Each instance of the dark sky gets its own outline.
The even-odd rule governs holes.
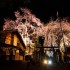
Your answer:
[[[61,17],[68,17],[66,16],[70,17],[70,10],[69,12],[70,8],[70,2],[69,2],[66,0],[0,0],[0,28],[2,28],[4,18],[9,17],[13,19],[15,19],[14,16],[14,10],[15,12],[18,8],[19,10],[19,7],[25,7],[29,8],[32,12],[33,13],[44,22],[45,22],[49,21],[50,17],[52,17],[56,18],[56,14],[58,10],[59,14],[59,17],[63,18]]]

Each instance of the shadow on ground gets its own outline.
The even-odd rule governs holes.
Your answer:
[[[0,70],[70,70],[70,64],[54,64],[50,65],[50,66],[36,63],[31,64],[33,63],[29,63],[20,61],[0,61]]]

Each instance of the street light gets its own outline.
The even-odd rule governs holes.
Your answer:
[[[51,59],[50,61],[49,59],[48,64],[51,65],[52,63]]]
[[[46,64],[49,62],[45,59],[43,63]]]
[[[43,62],[44,64],[51,65],[52,64],[52,60],[48,60],[46,58]]]

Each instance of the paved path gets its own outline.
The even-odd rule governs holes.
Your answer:
[[[16,61],[18,62],[0,62],[0,70],[70,70],[70,64],[57,64],[59,65],[55,64],[54,64],[50,66],[45,65],[45,66],[41,64],[42,65],[38,64],[36,64],[32,63],[34,64],[28,63],[29,64],[22,62],[18,61],[20,62]]]

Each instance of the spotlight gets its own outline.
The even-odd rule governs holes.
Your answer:
[[[52,62],[51,59],[50,61],[49,59],[48,64],[50,64],[51,66]]]
[[[46,60],[44,60],[44,64],[48,64],[48,61]]]

